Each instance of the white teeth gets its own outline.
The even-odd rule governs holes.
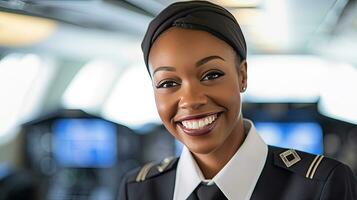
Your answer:
[[[205,124],[206,124],[204,120],[200,120],[198,124],[199,124],[199,127],[203,127],[204,125]]]
[[[204,118],[192,120],[188,120],[182,121],[182,123],[185,128],[192,129],[200,129],[210,124],[216,120],[217,118],[217,114],[213,114],[215,115],[211,115]]]
[[[198,129],[199,127],[199,122],[195,121],[194,123],[193,121],[193,127],[194,129]]]
[[[209,123],[213,122],[215,120],[214,116],[210,116],[207,118],[208,122]]]

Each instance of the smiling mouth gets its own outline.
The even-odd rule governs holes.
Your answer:
[[[217,118],[217,114],[212,114],[214,115],[210,115],[203,118],[198,119],[186,120],[181,121],[182,125],[187,129],[198,130],[196,129],[201,129],[208,125],[213,123]]]
[[[178,123],[181,128],[183,131],[185,133],[191,136],[200,136],[208,134],[214,127],[216,123],[215,123],[219,117],[220,115],[220,113],[216,113],[209,115],[199,118],[183,120],[179,122]]]

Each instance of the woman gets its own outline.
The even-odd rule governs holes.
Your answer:
[[[185,146],[179,159],[167,159],[157,164],[150,163],[127,174],[124,179],[119,192],[120,199],[173,199],[177,200],[192,199],[357,199],[356,182],[350,169],[345,165],[334,160],[297,151],[267,146],[257,133],[252,122],[242,118],[240,93],[247,89],[247,65],[246,58],[247,52],[244,37],[236,20],[228,11],[217,5],[202,1],[175,3],[163,10],[150,24],[142,44],[145,62],[152,81],[158,113],[168,131]]]

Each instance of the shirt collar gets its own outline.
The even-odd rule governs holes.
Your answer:
[[[250,127],[249,131],[245,140],[239,149],[219,173],[212,179],[211,183],[214,182],[225,195],[229,199],[249,199],[253,192],[255,186],[263,169],[266,159],[268,151],[267,145],[265,143],[257,133],[255,128],[252,122],[245,119],[244,121],[245,127]],[[193,157],[188,149],[184,146],[177,166],[174,195],[174,200],[178,200],[187,199],[194,190],[204,179],[202,173]]]

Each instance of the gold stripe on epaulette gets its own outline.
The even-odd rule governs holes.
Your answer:
[[[324,156],[320,156],[320,157],[315,165],[313,170],[309,178],[312,179],[313,179],[314,173],[315,175],[316,170],[321,162]]]
[[[314,175],[316,170],[320,163],[323,157],[322,155],[317,155],[314,159],[310,165],[306,174],[306,178],[308,178],[312,179]]]
[[[319,157],[319,155],[317,155],[314,159],[310,165],[306,174],[306,178],[309,178],[309,175],[315,163]]]
[[[138,174],[136,178],[136,180],[137,182],[144,181],[146,177],[146,176],[151,168],[154,164],[152,163],[146,163],[148,164],[144,165]]]
[[[143,170],[146,165],[144,165],[139,172],[136,178],[136,182],[139,182],[140,181],[142,176]]]
[[[167,158],[166,158],[161,162],[159,166],[157,166],[157,168],[159,172],[163,172],[166,168],[171,162],[175,157],[169,157]]]

